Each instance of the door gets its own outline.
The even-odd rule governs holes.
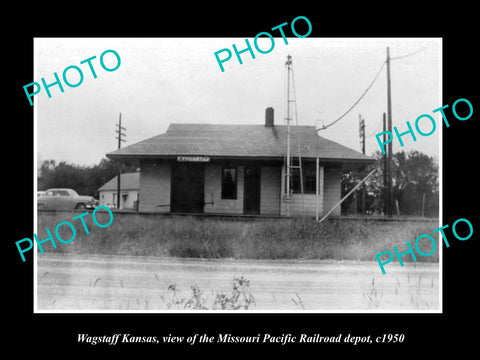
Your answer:
[[[260,214],[260,167],[245,167],[244,176],[244,214]]]
[[[69,195],[67,191],[63,190],[52,190],[48,191],[46,195],[42,201],[46,206],[47,209],[56,210],[64,210],[74,208],[69,206]]]
[[[171,190],[171,211],[178,213],[203,213],[204,207],[204,164],[190,163],[175,163],[173,166]]]
[[[39,198],[38,202],[40,208],[45,208],[53,210],[58,210],[58,205],[59,195],[56,190],[50,190],[46,192],[44,196]]]

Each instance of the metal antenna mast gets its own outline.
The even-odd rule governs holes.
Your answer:
[[[285,119],[287,123],[287,144],[286,169],[285,177],[286,183],[286,192],[284,200],[286,204],[286,216],[290,216],[290,210],[289,205],[291,201],[291,196],[292,188],[291,190],[292,178],[292,169],[298,169],[300,178],[300,186],[302,198],[302,212],[304,211],[303,194],[303,182],[302,165],[300,143],[298,139],[298,132],[297,134],[298,156],[298,165],[292,165],[291,146],[291,132],[290,123],[293,119],[290,103],[295,103],[295,114],[296,112],[295,86],[294,82],[292,66],[292,56],[288,54],[286,64],[287,68],[287,110]],[[294,99],[291,99],[290,92],[290,76],[292,80]],[[298,117],[296,120],[298,126]]]
[[[290,143],[291,139],[290,124],[291,119],[290,112],[290,76],[292,61],[292,56],[288,54],[286,63],[287,69],[287,113],[285,119],[287,123],[287,147],[286,170],[286,216],[290,216],[289,208],[291,187],[291,160],[290,147],[291,147]]]

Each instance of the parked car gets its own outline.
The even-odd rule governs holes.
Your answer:
[[[57,188],[55,189],[50,189],[46,190],[44,195],[37,198],[37,205],[38,209],[60,210],[83,209],[91,209],[95,208],[98,204],[97,200],[90,196],[81,196],[77,194],[75,190],[71,189],[61,188]]]

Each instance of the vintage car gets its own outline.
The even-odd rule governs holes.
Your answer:
[[[84,209],[94,209],[99,202],[91,196],[81,196],[77,194],[75,190],[71,189],[61,188],[56,188],[54,189],[49,189],[45,191],[44,195],[37,198],[37,205],[38,209],[59,210]]]

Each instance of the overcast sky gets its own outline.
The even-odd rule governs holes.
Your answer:
[[[379,70],[386,57],[386,46],[390,47],[391,58],[399,57],[424,49],[417,54],[391,61],[393,125],[406,131],[405,121],[413,123],[420,114],[431,114],[437,121],[437,130],[433,135],[426,137],[417,136],[417,142],[405,137],[405,147],[401,148],[395,139],[393,150],[418,150],[438,159],[441,122],[439,113],[433,116],[432,110],[442,106],[441,93],[441,39],[378,39],[308,38],[288,38],[289,45],[285,45],[282,38],[275,38],[275,47],[269,54],[260,54],[254,49],[256,58],[252,59],[248,52],[242,54],[243,64],[239,64],[234,55],[230,61],[224,63],[225,72],[221,72],[214,55],[215,51],[237,44],[238,49],[244,48],[246,38],[35,38],[35,81],[39,82],[43,76],[48,84],[54,81],[53,73],[57,72],[60,77],[67,66],[76,65],[83,69],[84,79],[80,86],[72,88],[65,85],[63,94],[56,86],[51,88],[52,98],[48,98],[44,90],[34,98],[36,115],[37,151],[38,160],[52,159],[82,165],[96,165],[107,153],[116,149],[115,126],[121,113],[123,126],[127,128],[125,146],[165,132],[170,123],[264,124],[265,107],[273,106],[275,113],[275,124],[284,125],[286,77],[285,61],[288,54],[292,54],[299,125],[328,124],[339,117],[360,97]],[[359,113],[366,120],[366,154],[370,155],[379,148],[374,135],[382,130],[382,115],[387,109],[386,70],[385,66],[371,89],[356,107],[343,119],[328,129],[320,131],[320,135],[361,152],[358,125]],[[121,56],[121,65],[115,72],[105,72],[99,64],[99,56],[107,49],[114,49]],[[92,62],[98,77],[94,80],[87,64],[79,62],[96,55]],[[268,38],[258,44],[263,48],[269,48]],[[110,54],[104,59],[115,65],[114,57]],[[71,82],[75,82],[75,71],[70,71]],[[428,132],[430,128],[426,123],[423,131]]]

